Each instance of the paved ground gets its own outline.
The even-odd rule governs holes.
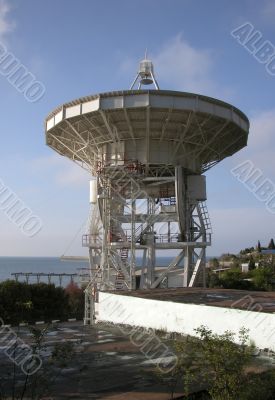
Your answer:
[[[200,304],[222,307],[229,307],[254,311],[267,312],[275,313],[275,292],[265,292],[249,291],[226,289],[213,289],[191,288],[179,288],[173,289],[168,289],[138,290],[131,292],[120,292],[119,294],[164,301],[169,301],[181,303]]]
[[[46,335],[42,353],[43,357],[43,364],[38,374],[39,380],[31,376],[27,383],[27,392],[40,392],[39,399],[52,400],[75,399],[85,400],[90,399],[122,400],[126,399],[137,400],[166,400],[170,398],[168,389],[159,383],[154,372],[155,367],[141,351],[137,345],[132,344],[128,337],[122,334],[118,328],[99,326],[95,328],[86,327],[80,322],[59,324],[50,328]],[[4,335],[8,332],[1,332],[0,337],[0,389],[4,395],[1,399],[12,398],[12,392],[14,372],[14,364],[5,353],[9,347],[9,338]],[[72,343],[75,352],[64,365],[51,364],[51,356],[56,344]],[[22,393],[25,377],[19,365],[15,371],[16,393]],[[18,335],[23,339],[24,343],[31,344],[32,338],[28,329],[20,327]],[[35,398],[29,395],[23,399]],[[14,332],[18,332],[18,328],[13,328]]]
[[[167,385],[161,384],[156,375],[156,360],[152,360],[148,352],[142,350],[143,339],[140,338],[139,331],[135,330],[135,336],[131,336],[132,328],[125,328],[113,327],[104,325],[92,327],[84,327],[82,322],[72,322],[51,326],[46,333],[42,348],[42,355],[43,363],[37,375],[33,375],[27,380],[21,369],[20,356],[18,360],[19,365],[15,367],[15,363],[10,360],[6,353],[13,357],[14,345],[11,341],[16,333],[26,345],[32,345],[33,337],[27,327],[13,328],[9,330],[0,329],[0,400],[12,399],[12,391],[14,386],[16,395],[14,399],[21,399],[22,389],[27,382],[27,395],[23,399],[58,400],[70,399],[81,400],[95,399],[112,400],[167,400],[171,398]],[[264,369],[272,367],[272,359],[266,358],[257,362],[256,370],[260,371],[265,364]],[[60,345],[64,346],[59,354],[59,362],[53,362],[52,354]],[[66,357],[66,346],[70,346],[73,353]],[[180,398],[182,394],[180,386],[174,398]],[[164,333],[160,343],[168,344]],[[16,358],[20,349],[16,348]],[[43,329],[44,325],[38,328]]]

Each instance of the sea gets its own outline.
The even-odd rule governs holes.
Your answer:
[[[74,261],[63,260],[57,257],[0,257],[0,281],[4,281],[8,279],[15,279],[14,273],[56,273],[77,274],[81,268],[88,268],[88,262],[86,261],[72,260]],[[170,257],[164,257],[159,260],[160,267],[168,265],[171,259]],[[70,277],[65,275],[62,279],[62,286],[66,287],[70,282]],[[59,278],[54,276],[50,279],[52,283],[59,285]],[[48,276],[41,276],[40,282],[48,283]],[[36,283],[36,277],[34,276],[29,277],[29,283]],[[137,257],[137,265],[141,265],[141,259]],[[19,275],[18,280],[23,281],[25,277]]]
[[[74,261],[63,260],[57,257],[0,257],[0,281],[4,281],[10,279],[15,279],[14,273],[56,273],[77,274],[81,268],[88,268],[88,262],[86,261],[72,260]],[[172,258],[170,257],[158,258],[158,266],[168,266]],[[70,282],[70,277],[65,275],[62,279],[61,286],[66,287]],[[59,278],[54,276],[50,279],[52,284],[60,285]],[[40,282],[48,283],[48,276],[44,276],[40,278]],[[33,276],[29,278],[29,283],[36,283],[36,277]],[[141,258],[137,257],[137,268],[141,263]],[[22,276],[17,279],[23,282],[25,278]],[[75,281],[77,282],[77,276]]]
[[[57,257],[0,257],[0,282],[9,279],[15,279],[15,277],[11,274],[16,273],[66,273],[73,274],[77,273],[79,268],[88,268],[88,262],[76,261],[63,261]],[[62,286],[67,286],[70,282],[70,277],[62,277]],[[52,277],[51,282],[59,286],[59,281],[58,277]],[[48,279],[45,275],[45,277],[41,277],[40,281],[43,282],[48,283]],[[30,277],[29,283],[36,283],[36,277]],[[19,276],[18,281],[24,281],[24,277]]]

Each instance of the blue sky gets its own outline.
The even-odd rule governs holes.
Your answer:
[[[27,0],[0,0],[0,42],[46,86],[45,95],[38,102],[30,103],[0,74],[0,132],[1,138],[0,177],[43,221],[43,229],[33,238],[26,237],[6,216],[4,212],[0,212],[0,255],[32,256],[41,255],[58,256],[63,253],[85,221],[88,213],[88,176],[70,161],[58,156],[45,145],[44,130],[44,120],[47,114],[59,104],[81,96],[117,89],[128,89],[136,71],[137,65],[147,47],[155,66],[156,75],[161,88],[195,92],[219,98],[235,105],[248,115],[251,121],[251,130],[248,147],[215,167],[207,173],[208,187],[208,205],[214,232],[212,248],[207,252],[211,255],[217,255],[223,252],[235,252],[244,247],[254,245],[259,238],[264,245],[275,233],[275,215],[270,213],[262,202],[231,174],[229,170],[248,158],[262,171],[263,176],[275,182],[274,170],[274,156],[275,112],[274,95],[275,77],[268,74],[264,66],[231,36],[230,32],[245,22],[251,23],[263,36],[263,40],[268,40],[275,45],[275,0],[241,0],[237,2],[222,0],[156,0],[135,2],[128,0],[61,0],[57,1]],[[68,254],[84,254],[79,235],[68,250]]]

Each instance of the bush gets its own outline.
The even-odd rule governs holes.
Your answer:
[[[65,292],[68,296],[68,303],[70,311],[70,316],[75,317],[80,319],[83,317],[84,303],[84,291],[77,286],[74,282],[72,282],[66,287]]]
[[[258,374],[249,374],[247,377],[247,384],[245,388],[240,392],[240,400],[275,400],[275,370],[271,370]]]
[[[27,320],[31,319],[31,289],[29,284],[8,280],[0,283],[0,315],[4,322],[8,324],[21,322],[23,320]]]
[[[187,336],[176,342],[174,346],[178,361],[176,367],[171,371],[161,371],[163,382],[171,389],[172,399],[176,386],[180,383],[186,399],[197,399],[200,394],[207,398],[214,400],[269,400],[274,399],[275,388],[274,371],[270,371],[263,374],[246,373],[248,366],[252,364],[254,347],[249,345],[249,340],[248,331],[244,328],[239,331],[238,338],[239,345],[235,344],[236,336],[233,332],[227,331],[220,335],[214,333],[206,327],[202,326],[195,330],[199,337],[193,337]]]
[[[273,288],[273,283],[272,281],[274,276],[273,269],[270,267],[263,267],[251,271],[251,276],[253,280],[254,285],[257,290],[271,291]]]
[[[249,290],[253,290],[253,282],[248,281],[244,279],[245,275],[238,269],[234,268],[229,270],[222,273],[220,279],[219,279],[221,287],[228,289]]]
[[[66,319],[71,317],[82,318],[84,309],[84,298],[83,291],[75,285],[67,288],[57,287],[53,284],[40,283],[38,284],[30,284],[8,280],[0,283],[0,316],[5,323],[14,325],[24,321],[28,322],[32,322],[40,320],[49,321],[53,319]]]
[[[38,283],[40,284],[31,284],[31,299],[33,307],[32,308],[32,320],[36,321],[40,319],[42,320],[49,321],[53,319],[62,319],[66,318],[69,312],[69,301],[64,289],[60,287],[57,287],[53,284]]]

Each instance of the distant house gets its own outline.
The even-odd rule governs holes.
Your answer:
[[[211,270],[215,273],[218,273],[226,271],[232,269],[229,267],[225,267],[223,268],[219,268]]]
[[[263,253],[261,254],[271,255],[275,255],[275,249],[267,249],[260,251]]]
[[[228,261],[219,261],[219,266],[222,268],[229,268],[233,266],[234,261],[232,260]]]
[[[241,267],[242,272],[244,272],[244,273],[249,271],[249,263],[243,263],[242,262]],[[259,263],[257,261],[255,264],[256,269],[257,268],[259,267]]]

